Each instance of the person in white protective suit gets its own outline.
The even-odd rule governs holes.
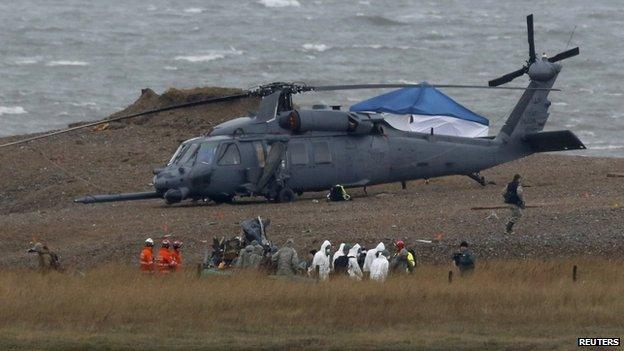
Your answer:
[[[348,255],[349,263],[347,272],[350,278],[357,280],[361,280],[363,276],[362,270],[360,268],[357,259],[360,249],[360,244],[355,244],[349,251]]]
[[[384,282],[388,275],[389,265],[389,261],[387,260],[388,252],[384,250],[380,252],[371,265],[370,272],[370,279],[372,280]]]
[[[341,243],[338,250],[334,253],[330,263],[332,270],[334,267],[334,263],[337,258],[343,255],[344,255],[344,249],[345,243]]]
[[[331,268],[330,263],[330,257],[331,243],[326,239],[322,244],[320,249],[314,256],[312,263],[312,272],[316,272],[318,268],[319,279],[323,281],[328,279],[330,272]]]
[[[368,250],[364,261],[363,268],[363,272],[365,273],[370,272],[370,268],[372,263],[376,257],[377,252],[381,252],[381,251],[385,250],[385,245],[381,242],[373,249]]]

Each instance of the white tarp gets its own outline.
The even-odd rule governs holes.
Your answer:
[[[446,135],[472,138],[479,137],[484,137],[488,135],[489,127],[483,124],[453,117],[443,116],[415,115],[397,115],[384,113],[384,119],[393,127],[399,130],[426,133],[430,133],[432,128],[434,134]]]

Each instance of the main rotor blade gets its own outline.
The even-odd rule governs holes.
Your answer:
[[[507,74],[495,79],[491,80],[488,82],[489,86],[494,87],[504,84],[511,81],[516,78],[521,76],[527,71],[526,67],[523,67],[523,68],[513,72]],[[552,89],[550,90],[554,90],[556,89]]]
[[[578,55],[580,52],[579,47],[575,47],[575,48],[562,52],[554,56],[549,58],[548,61],[552,62],[556,62],[571,57]]]
[[[534,37],[533,18],[533,14],[531,14],[527,16],[527,30],[529,49],[529,64],[530,64],[536,61],[536,56],[534,42]]]
[[[342,85],[314,86],[308,86],[302,91],[329,91],[346,90],[369,89],[403,88],[406,87],[415,87],[422,88],[426,87],[443,88],[457,88],[480,89],[493,89],[516,90],[526,90],[529,88],[515,87],[500,87],[492,86],[470,85],[435,84],[420,84],[398,83],[376,83],[372,84],[364,84]],[[533,88],[529,89],[542,90],[558,90],[556,89]]]
[[[86,128],[97,126],[103,124],[137,117],[154,113],[157,113],[181,108],[228,101],[248,97],[251,95],[248,91],[244,93],[221,97],[180,104],[149,110],[128,115],[99,121],[61,130],[56,131],[21,140],[0,145],[0,148],[26,143],[32,141],[62,134]]]

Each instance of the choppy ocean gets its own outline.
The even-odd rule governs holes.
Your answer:
[[[581,47],[581,55],[563,62],[564,67],[555,86],[564,90],[552,93],[551,117],[547,129],[573,129],[589,147],[585,155],[624,156],[624,33],[624,4],[618,0],[555,0],[541,3],[513,1],[483,0],[464,1],[366,0],[235,0],[157,0],[143,1],[24,0],[0,2],[0,137],[65,127],[70,122],[100,119],[134,101],[142,88],[149,87],[161,93],[169,87],[224,86],[245,88],[273,81],[303,81],[313,84],[380,82],[417,82],[469,84],[487,84],[488,80],[520,68],[528,56],[525,15],[534,12],[537,52],[552,55],[577,45]],[[476,112],[489,118],[495,134],[522,92],[449,89],[445,92]],[[324,103],[349,105],[378,93],[374,91],[351,91],[336,93],[311,94],[297,98],[300,104]],[[528,80],[524,76],[509,85],[525,86]]]

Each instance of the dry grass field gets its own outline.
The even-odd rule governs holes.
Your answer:
[[[192,271],[166,276],[141,275],[135,267],[108,265],[92,269],[82,274],[74,273],[41,275],[32,271],[11,269],[0,272],[0,350],[109,350],[113,349],[160,350],[192,349],[321,349],[534,350],[576,350],[576,337],[624,337],[624,278],[621,260],[579,258],[575,259],[481,261],[475,274],[468,278],[456,278],[449,284],[447,277],[449,267],[444,265],[421,265],[416,274],[405,277],[392,277],[384,284],[338,280],[322,283],[304,281],[294,282],[246,273],[228,277],[197,278]],[[572,267],[575,263],[579,268],[579,280],[572,283]]]

